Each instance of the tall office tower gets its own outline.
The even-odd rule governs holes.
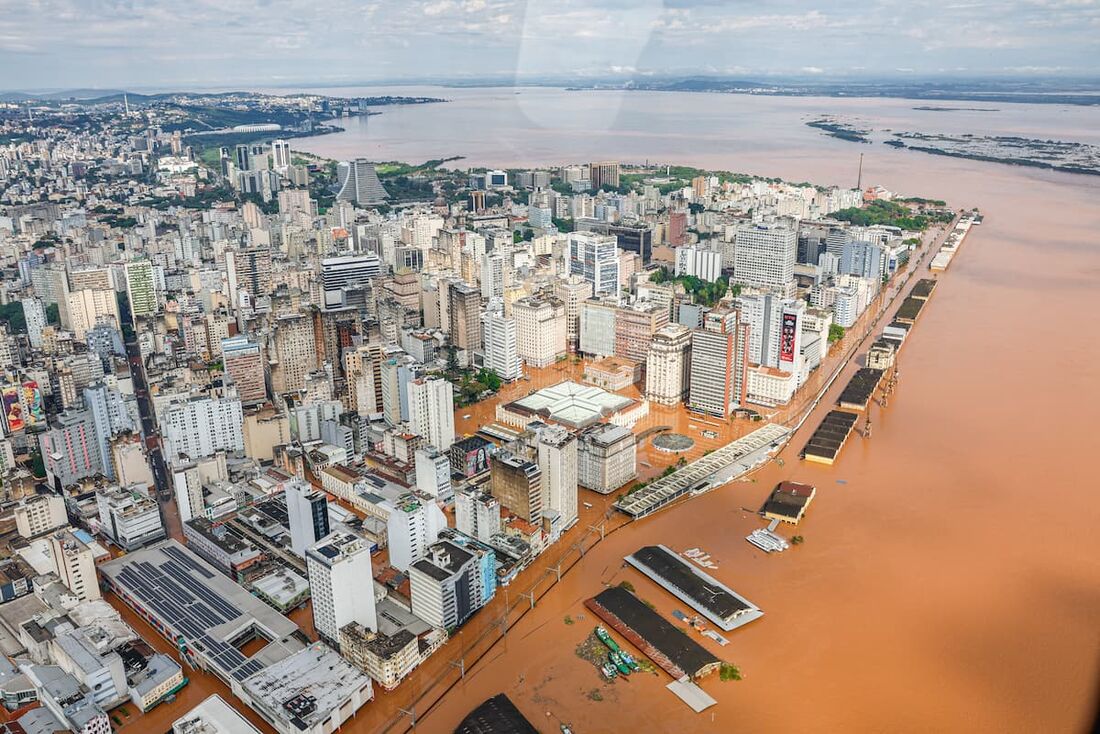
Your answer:
[[[234,163],[237,170],[241,172],[251,171],[253,167],[253,162],[251,152],[251,146],[247,144],[239,144],[235,146],[234,159]]]
[[[616,161],[591,162],[589,166],[591,185],[593,189],[599,189],[605,186],[613,188],[618,188],[620,184],[620,164]]]
[[[655,403],[665,405],[676,405],[684,401],[688,394],[688,380],[690,367],[692,331],[681,324],[669,324],[664,326],[654,334],[646,360],[646,380],[645,395],[647,399]]]
[[[532,296],[517,300],[512,306],[513,316],[516,322],[518,357],[531,367],[540,368],[552,365],[566,354],[567,318],[564,303],[553,298],[543,299]]]
[[[273,168],[280,173],[285,173],[291,164],[291,158],[290,143],[286,140],[274,140],[271,144],[271,157]]]
[[[238,335],[221,341],[223,369],[237,389],[239,398],[244,405],[252,405],[265,402],[267,398],[265,375],[265,367],[261,347],[242,335]]]
[[[131,313],[136,322],[137,317],[149,316],[156,313],[158,308],[157,296],[152,263],[147,260],[129,261],[125,267],[126,281]]]
[[[462,548],[449,541],[440,541],[430,547],[427,556],[413,564],[409,570],[412,610],[415,615],[435,628],[452,630],[460,626],[478,609],[485,605],[494,596],[496,585],[496,574],[495,554],[471,544]]]
[[[476,487],[459,490],[455,495],[456,530],[487,544],[493,536],[501,531],[501,519],[500,502],[489,493]]]
[[[410,566],[427,555],[428,548],[438,540],[440,531],[447,527],[447,519],[435,501],[422,499],[410,493],[396,499],[387,521],[387,537],[390,565],[403,572],[407,572]]]
[[[323,259],[321,265],[321,279],[324,292],[323,304],[325,308],[338,308],[344,306],[346,302],[345,290],[368,283],[372,279],[382,274],[384,267],[382,260],[374,253],[343,256]]]
[[[749,325],[741,321],[741,314],[739,309],[718,308],[706,313],[703,330],[695,330],[692,336],[688,404],[691,409],[717,416],[726,417],[745,402],[746,391],[746,373],[748,362]]]
[[[360,205],[374,205],[383,204],[389,197],[378,177],[374,165],[363,158],[347,162],[341,162],[337,169],[338,184],[339,188],[336,197],[338,201],[348,201]]]
[[[84,341],[87,331],[101,323],[107,323],[116,327],[120,325],[120,319],[115,291],[108,289],[83,289],[71,291],[68,296],[69,327],[78,341]]]
[[[317,368],[317,358],[318,352],[312,319],[305,315],[291,314],[276,319],[273,338],[274,350],[272,372],[272,386],[275,393],[280,395],[299,391],[304,387],[306,374]]]
[[[673,211],[669,213],[668,232],[668,243],[674,247],[678,247],[685,244],[687,240],[687,216],[686,212],[680,211]]]
[[[845,243],[839,265],[839,272],[873,280],[881,279],[887,272],[887,259],[883,246],[878,243],[854,240]]]
[[[595,357],[604,357],[614,355],[616,346],[617,301],[611,299],[601,300],[593,298],[581,303],[578,352]]]
[[[558,426],[549,426],[538,430],[537,447],[538,463],[542,477],[542,491],[545,502],[543,514],[544,527],[552,539],[556,539],[562,533],[578,521],[577,496],[578,474],[577,440],[575,435]]]
[[[452,281],[448,287],[449,323],[451,344],[458,349],[468,351],[478,351],[482,348],[480,319],[481,303],[480,291],[461,281]]]
[[[90,601],[100,599],[101,594],[96,574],[96,568],[93,554],[90,548],[73,535],[71,531],[62,529],[49,536],[50,553],[60,581],[81,601]]]
[[[618,299],[619,289],[620,258],[615,236],[601,235],[573,231],[568,238],[567,275],[579,275],[592,284],[594,296],[609,296]]]
[[[253,303],[260,297],[269,294],[272,289],[272,254],[270,248],[253,248],[245,250],[225,252],[226,272],[234,308],[239,307],[239,299],[236,293],[242,290],[248,293]]]
[[[416,488],[419,492],[432,497],[448,500],[453,493],[450,478],[451,473],[448,453],[439,451],[429,446],[421,446],[415,451]]]
[[[288,483],[284,492],[291,535],[291,550],[298,556],[304,558],[308,548],[330,534],[330,527],[327,498],[324,492],[315,489],[308,483],[300,479],[295,479]]]
[[[509,261],[511,257],[510,253],[502,253],[494,251],[483,258],[481,272],[481,296],[487,300],[495,297],[499,298],[503,296],[506,282],[510,277],[511,266]]]
[[[506,450],[500,450],[490,458],[490,467],[492,494],[508,509],[515,515],[528,522],[539,526],[542,522],[545,503],[543,498],[542,473],[538,465]]]
[[[22,297],[21,304],[27,329],[28,338],[32,347],[37,350],[42,348],[42,330],[48,323],[43,301],[35,297]]]
[[[554,296],[562,302],[565,308],[566,322],[566,336],[567,350],[571,353],[576,352],[579,345],[581,304],[593,295],[593,284],[577,274],[554,280]]]
[[[614,337],[615,341],[614,356],[640,363],[646,361],[653,335],[669,322],[669,312],[667,308],[657,304],[640,301],[635,304],[618,306],[615,311]]]
[[[308,548],[305,555],[312,602],[314,625],[319,636],[330,645],[339,648],[339,629],[354,621],[373,630],[378,630],[370,549],[372,545],[361,537],[349,533],[337,532]]]
[[[96,425],[90,410],[68,410],[58,415],[48,430],[39,436],[40,447],[50,485],[57,492],[81,479],[93,476],[103,471],[102,457],[97,447]]]
[[[354,411],[363,417],[382,412],[383,408],[382,377],[381,365],[383,360],[382,345],[375,343],[369,343],[344,352],[345,372],[349,394],[349,401]]]
[[[165,445],[165,453],[170,460],[182,455],[195,459],[210,456],[219,451],[244,452],[243,415],[241,400],[230,398],[197,397],[168,407],[161,417],[160,423]]]
[[[500,311],[492,310],[482,315],[484,358],[484,366],[506,382],[518,379],[521,374],[520,362],[517,350],[517,323],[515,318],[505,318]]]
[[[776,290],[784,294],[790,289],[794,279],[794,267],[797,255],[797,234],[794,230],[778,225],[750,225],[738,229],[735,236],[734,280],[741,284]]]
[[[409,355],[396,348],[389,348],[385,353],[380,367],[381,375],[382,411],[387,424],[394,426],[410,420],[409,383],[423,375],[424,367]]]
[[[96,444],[100,457],[100,464],[107,478],[116,479],[110,451],[110,443],[113,438],[123,433],[138,433],[139,423],[131,409],[132,403],[124,398],[120,391],[100,382],[84,387],[83,398],[85,409],[91,413],[95,428]]]
[[[414,379],[408,383],[409,420],[412,431],[425,438],[429,445],[442,452],[448,450],[454,441],[454,414],[453,387],[449,381],[438,377]]]

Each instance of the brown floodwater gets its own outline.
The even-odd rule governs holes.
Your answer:
[[[857,154],[865,153],[863,182],[981,208],[987,219],[967,239],[900,355],[901,380],[886,409],[873,406],[874,438],[853,436],[832,468],[800,462],[796,454],[817,422],[812,418],[782,455],[748,482],[734,483],[614,533],[586,555],[432,711],[418,716],[417,731],[448,732],[477,703],[503,690],[544,732],[568,721],[578,733],[618,731],[1084,731],[1094,712],[1100,645],[1100,487],[1091,458],[1097,449],[1096,417],[1100,411],[1100,349],[1093,314],[1100,285],[1100,179],[932,156],[823,138],[801,124],[806,115],[854,112],[900,129],[966,127],[954,113],[916,113],[903,101],[760,98],[637,93],[618,103],[627,111],[588,137],[528,120],[531,130],[494,124],[490,102],[387,113],[369,122],[380,138],[362,150],[373,157],[419,159],[444,154],[467,154],[470,164],[541,164],[588,156],[654,159],[828,183],[853,179]],[[719,704],[698,716],[665,689],[665,674],[607,684],[572,649],[592,628],[582,601],[611,583],[628,580],[663,614],[685,606],[620,562],[623,556],[654,541],[679,549],[702,546],[720,564],[712,574],[764,609],[765,617],[729,634],[727,648],[694,636],[721,657],[740,666],[745,680],[701,682]],[[740,508],[758,506],[773,485],[784,478],[817,485],[818,495],[798,530],[805,544],[770,557],[743,540],[761,521]],[[971,129],[1096,142],[1100,110],[999,105]],[[350,150],[360,138],[347,134],[297,143],[318,153]],[[578,109],[600,109],[605,96],[553,93]],[[415,688],[444,667],[431,661],[405,685]],[[381,713],[363,711],[351,731],[372,731]],[[400,696],[382,696],[370,706],[394,711]],[[419,129],[437,131],[431,143],[414,150]],[[399,121],[411,141],[387,146]],[[520,104],[502,93],[495,104],[509,110]],[[481,114],[481,136],[462,132]]]

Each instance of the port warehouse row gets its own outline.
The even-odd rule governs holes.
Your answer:
[[[928,265],[929,269],[935,271],[942,271],[947,269],[972,226],[981,224],[982,216],[975,211],[962,216],[937,253]]]
[[[865,411],[869,403],[885,374],[885,370],[879,367],[862,367],[854,374],[838,398],[838,409],[828,412],[802,451],[802,458],[808,461],[832,465],[852,432],[858,417],[857,411]],[[881,339],[872,346],[872,350],[887,348],[896,354],[937,286],[937,281],[933,279],[920,279],[913,287],[895,314],[894,320],[885,328]]]
[[[607,626],[620,634],[676,680],[686,676],[696,679],[712,673],[720,667],[721,661],[686,634],[683,630],[669,622],[626,589],[614,586],[585,601],[585,606],[604,622]]]
[[[714,479],[720,472],[740,462],[745,463],[746,469],[764,460],[771,449],[776,448],[789,432],[788,428],[775,424],[768,424],[692,462],[687,466],[667,476],[658,478],[648,485],[638,488],[613,504],[615,508],[635,519],[640,519],[666,506],[678,498],[689,493],[699,494],[727,481],[730,477]]]
[[[761,617],[763,613],[758,607],[712,577],[692,566],[663,545],[645,546],[624,559],[630,564],[675,596],[689,605],[723,630],[730,631]]]

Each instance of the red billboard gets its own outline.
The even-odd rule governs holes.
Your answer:
[[[797,339],[798,319],[796,313],[783,313],[782,318],[780,348],[780,361],[793,363],[795,359],[796,343]]]

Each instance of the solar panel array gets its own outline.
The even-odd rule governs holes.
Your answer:
[[[118,572],[117,578],[136,597],[159,617],[165,625],[183,636],[189,647],[198,652],[227,674],[241,682],[263,669],[262,664],[247,658],[233,646],[208,634],[208,630],[241,617],[243,613],[212,588],[201,583],[188,573],[189,569],[207,578],[214,578],[212,573],[176,549],[166,546],[160,550],[169,558],[158,565],[143,561],[136,562]]]

